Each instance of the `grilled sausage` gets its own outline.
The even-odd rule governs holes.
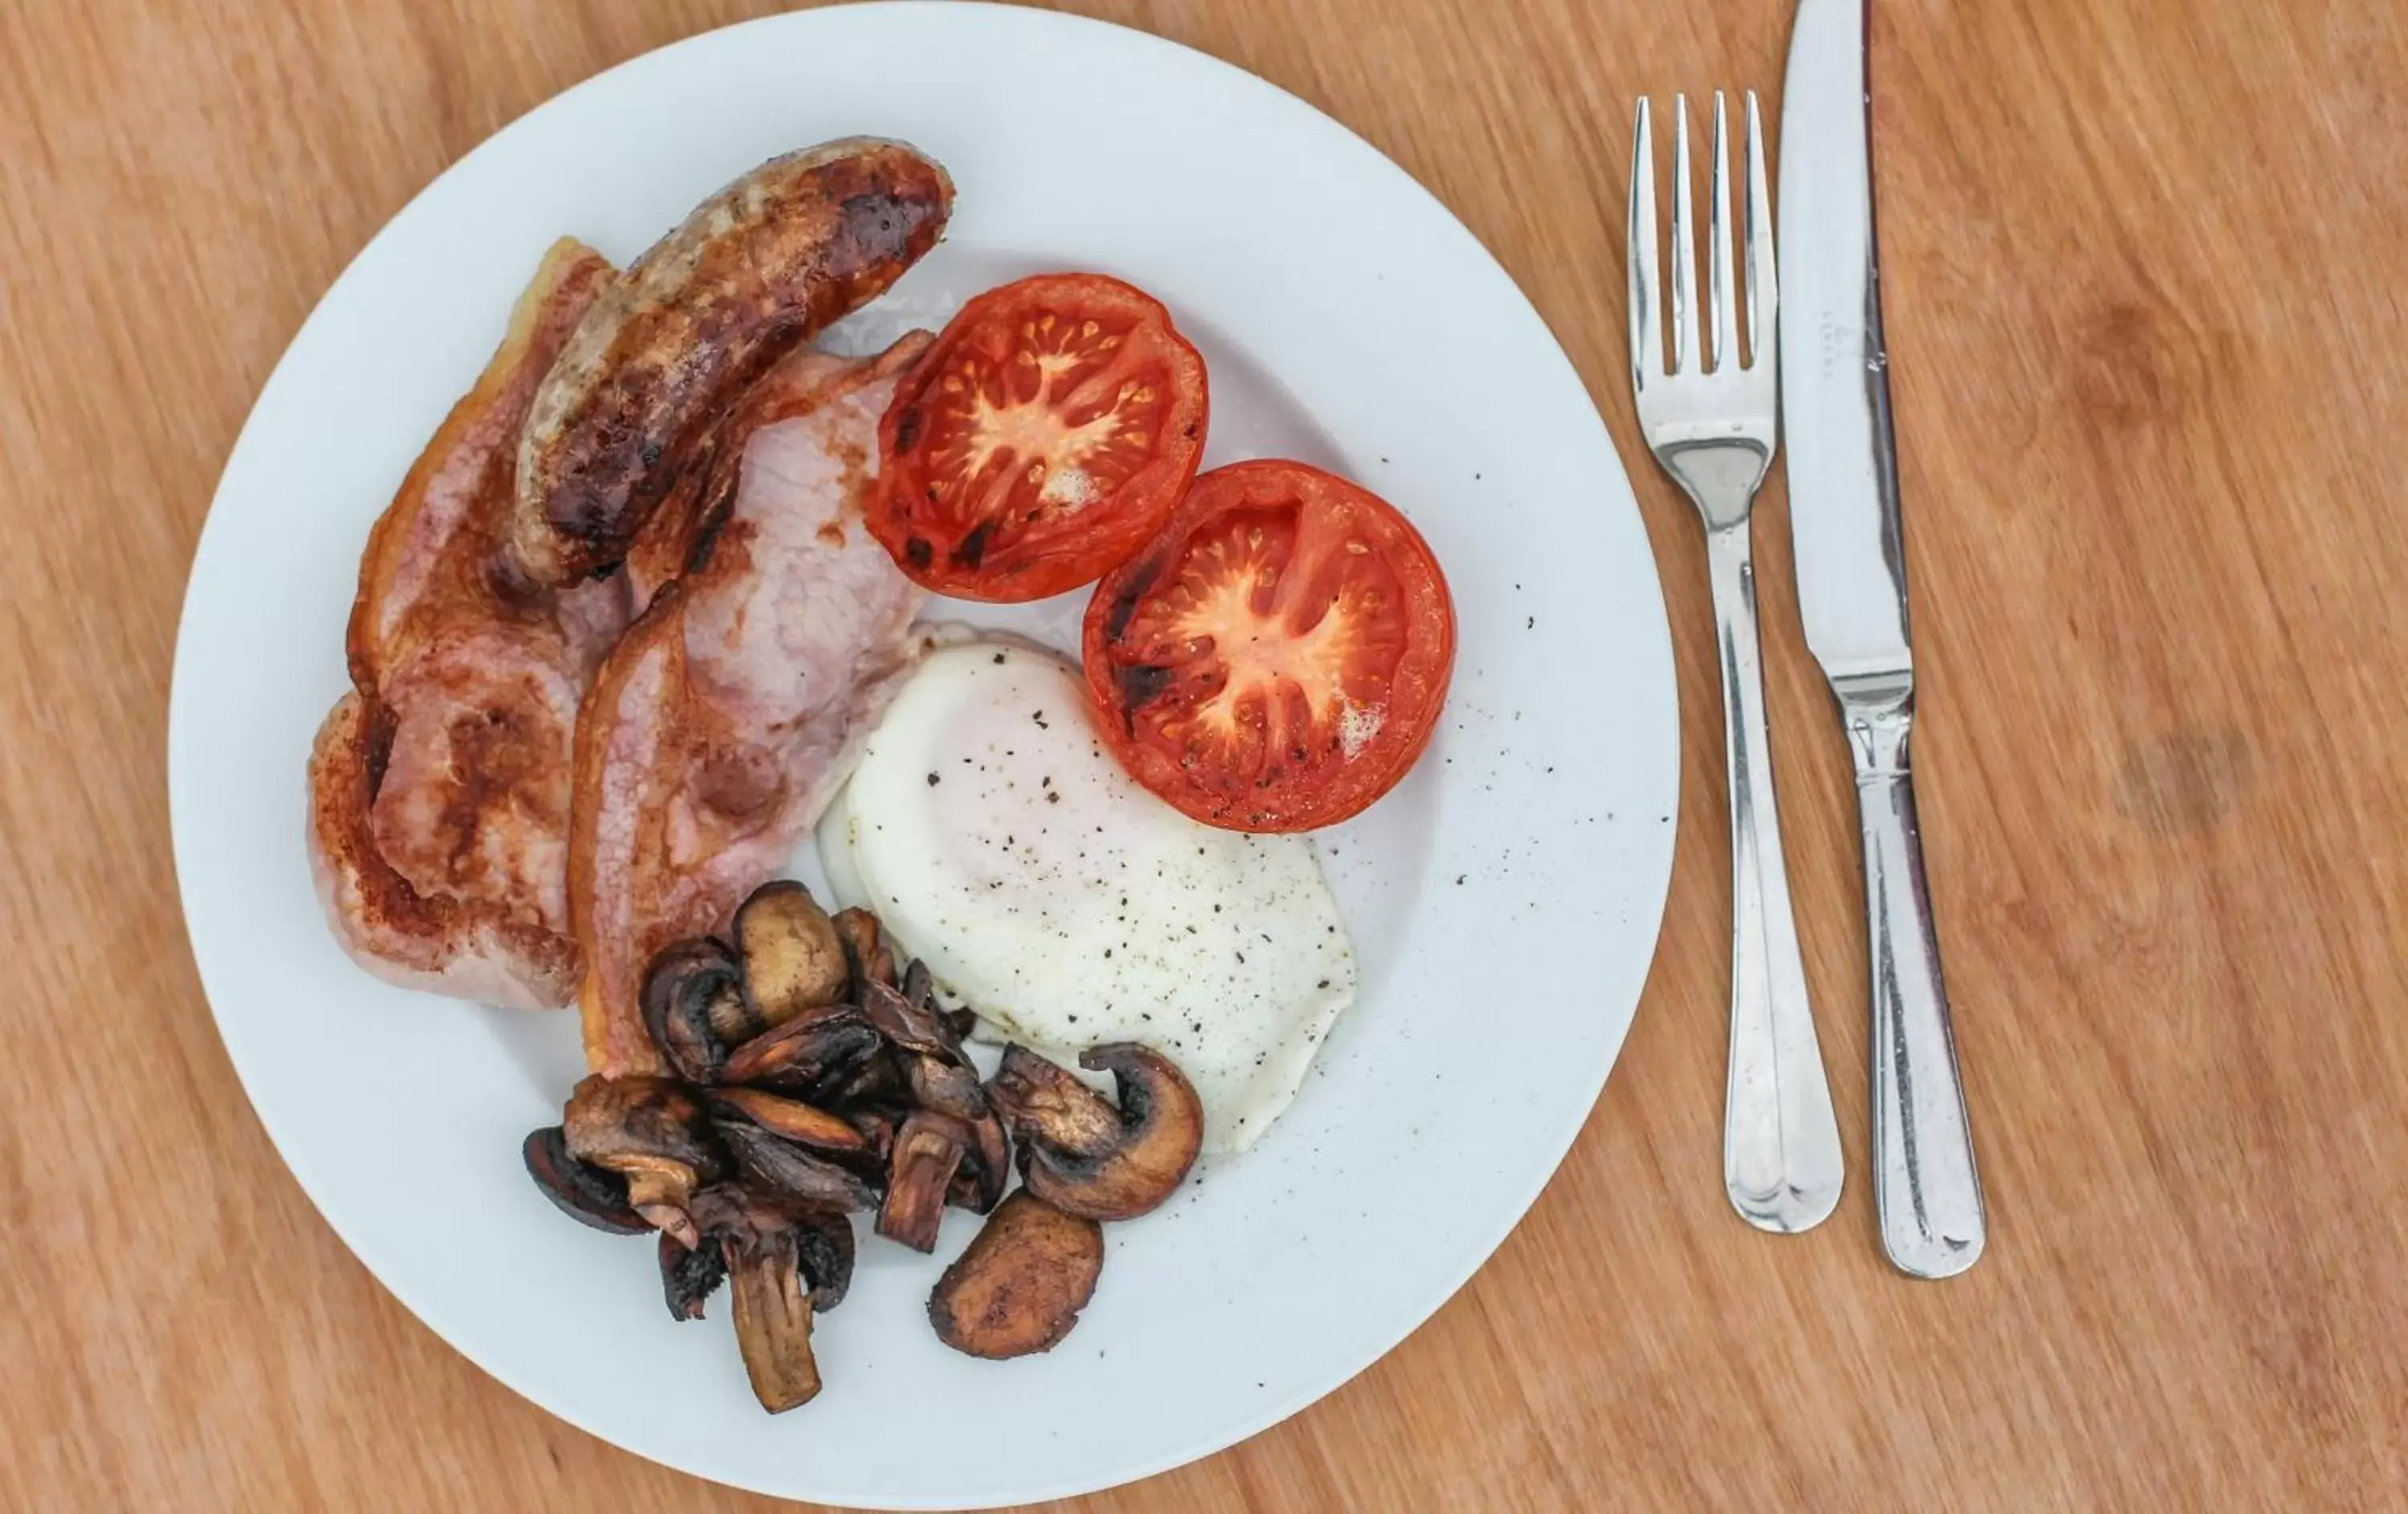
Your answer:
[[[529,586],[563,585],[616,566],[716,414],[757,377],[807,339],[891,286],[940,236],[951,208],[953,185],[942,168],[904,144],[851,137],[773,159],[713,195],[631,266],[591,309],[538,389],[518,453],[515,508],[506,546],[507,567]]]

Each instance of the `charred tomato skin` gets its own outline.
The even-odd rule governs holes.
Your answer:
[[[1158,300],[1123,281],[1094,273],[1056,273],[1025,279],[981,295],[965,306],[896,390],[880,425],[880,466],[867,510],[868,527],[910,579],[939,593],[990,602],[1022,602],[1054,596],[1091,582],[1140,548],[1177,506],[1196,473],[1210,421],[1206,365]]]
[[[1082,669],[1103,739],[1133,779],[1185,814],[1213,827],[1254,832],[1298,832],[1335,824],[1360,813],[1399,783],[1431,741],[1452,676],[1456,626],[1450,592],[1428,544],[1396,508],[1357,484],[1300,462],[1263,460],[1232,464],[1201,475],[1151,542],[1098,583],[1083,619]]]

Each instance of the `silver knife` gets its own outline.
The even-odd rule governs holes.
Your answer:
[[[1885,1248],[1895,1266],[1916,1277],[1949,1277],[1973,1265],[1985,1244],[1985,1208],[1971,1140],[1918,832],[1908,752],[1914,686],[1885,353],[1883,344],[1871,187],[1866,69],[1870,0],[1800,0],[1789,51],[1783,108],[1778,240],[1784,260],[1780,374],[1798,590],[1806,640],[1834,690],[1856,764],[1870,949],[1873,1178]]]

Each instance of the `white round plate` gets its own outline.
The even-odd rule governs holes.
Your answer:
[[[325,1218],[382,1282],[436,1332],[513,1390],[600,1437],[690,1473],[777,1495],[882,1508],[984,1506],[1064,1496],[1146,1476],[1228,1446],[1325,1395],[1398,1342],[1469,1276],[1532,1203],[1590,1111],[1630,1021],[1656,941],[1672,849],[1678,731],[1667,624],[1646,537],[1614,450],[1571,365],[1510,279],[1441,206],[1365,142],[1297,100],[1237,69],[1138,32],[1025,9],[898,3],[793,13],[703,36],[621,65],[534,110],[462,160],[396,216],[332,287],[267,382],[230,459],[197,550],[177,652],[169,743],[175,858],[196,960],[226,1045],[267,1132]],[[1113,270],[1161,296],[1207,353],[1214,389],[1209,461],[1298,453],[1355,476],[1407,512],[1438,551],[1461,616],[1457,674],[1440,737],[1402,788],[1321,844],[1364,962],[1364,988],[1289,1114],[1248,1154],[1211,1163],[1157,1215],[1113,1229],[1099,1292],[1072,1336],[1048,1356],[992,1364],[945,1350],[925,1324],[926,1290],[978,1221],[951,1215],[936,1259],[866,1240],[853,1296],[818,1326],[824,1393],[795,1414],[766,1417],[749,1392],[720,1300],[704,1324],[673,1324],[661,1305],[652,1246],[570,1224],[531,1188],[517,1153],[527,1130],[553,1122],[580,1065],[572,1017],[514,1015],[388,988],[346,961],[320,918],[302,849],[303,763],[316,725],[345,685],[342,637],[365,533],[444,411],[480,368],[545,245],[569,232],[624,261],[722,182],[782,150],[852,133],[905,138],[946,163],[959,189],[950,240],[845,335],[859,343],[909,320],[934,324],[978,288],[1042,267]],[[1075,597],[1009,619],[1060,642]]]

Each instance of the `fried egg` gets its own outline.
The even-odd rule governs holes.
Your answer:
[[[988,1028],[1070,1066],[1086,1045],[1137,1040],[1170,1058],[1196,1086],[1205,1111],[1207,1151],[1239,1151],[1254,1142],[1292,1102],[1320,1045],[1356,991],[1355,958],[1311,842],[1302,836],[1254,835],[1206,828],[1156,799],[1125,774],[1097,734],[1080,673],[1054,656],[1019,643],[972,642],[926,656],[867,743],[853,778],[818,829],[823,860],[838,900],[874,911],[902,951],[925,960],[942,992],[974,1010]]]

